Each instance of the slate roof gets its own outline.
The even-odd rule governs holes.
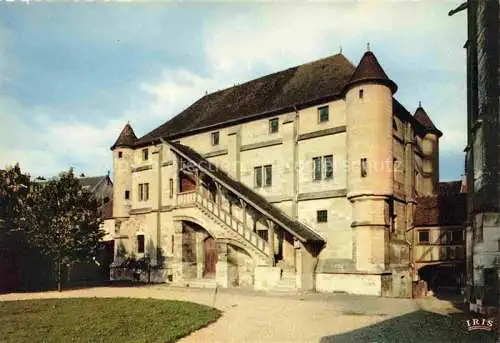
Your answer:
[[[112,150],[118,147],[130,147],[134,145],[134,144],[137,140],[137,138],[132,128],[129,123],[127,123],[120,134],[118,138],[111,148],[111,150]]]
[[[103,182],[108,182],[112,184],[111,180],[110,180],[108,175],[103,175],[105,176],[82,177],[78,177],[78,179],[81,185],[85,188],[92,192],[96,189],[99,184]]]
[[[367,51],[362,57],[355,71],[349,81],[348,88],[357,84],[367,82],[375,82],[384,84],[388,86],[394,94],[397,90],[397,86],[387,75],[379,63],[376,57],[371,51]]]
[[[461,193],[462,191],[462,181],[450,181],[448,182],[439,182],[438,187],[438,191],[439,195],[456,195]]]
[[[438,134],[439,137],[442,136],[442,132],[438,129],[436,127],[424,109],[419,105],[415,112],[414,117],[417,121],[423,125],[427,130],[427,131],[432,132]]]
[[[386,84],[393,92],[397,91],[397,86],[387,75],[372,52],[368,51],[362,57],[357,67],[347,60],[344,55],[338,54],[271,74],[245,83],[206,95],[195,102],[179,114],[137,140],[131,127],[127,125],[116,142],[111,149],[120,146],[131,146],[138,147],[148,145],[162,138],[172,140],[187,135],[205,131],[214,130],[224,126],[302,109],[342,97],[348,88],[361,82],[375,82]],[[393,99],[394,103],[394,114],[407,121],[411,122],[419,133],[428,132],[426,126],[405,109],[397,100]]]
[[[267,214],[279,225],[303,242],[309,242],[324,243],[323,238],[310,228],[303,224],[292,219],[279,209],[271,204],[263,197],[245,185],[235,180],[231,177],[204,158],[194,150],[179,143],[169,142],[172,149],[177,153],[204,172],[223,184],[240,197],[244,199],[260,211]]]
[[[414,223],[415,226],[428,226],[451,225],[462,225],[466,221],[467,213],[466,194],[461,192],[461,181],[454,181],[450,182],[440,182],[438,188],[438,196],[422,196],[417,198],[417,204],[415,212]]]
[[[339,97],[355,70],[355,66],[341,54],[336,55],[274,73],[230,88],[206,95],[194,103],[182,112],[159,127],[140,138],[135,145],[141,145],[162,137],[172,138],[190,132],[211,127],[238,120],[242,120],[277,112],[281,110],[285,112],[293,110],[294,106],[304,105],[310,103],[326,101],[331,98]]]
[[[113,217],[113,200],[110,200],[100,207],[100,215],[103,220],[110,219],[114,218]]]

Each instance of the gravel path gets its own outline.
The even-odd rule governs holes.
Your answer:
[[[216,307],[224,311],[223,316],[215,323],[184,338],[180,342],[352,342],[439,342],[488,342],[487,337],[480,336],[476,333],[468,334],[461,326],[462,315],[450,302],[433,299],[418,300],[385,298],[339,294],[305,294],[301,295],[271,294],[246,290],[224,289],[216,292],[212,289],[176,288],[163,285],[137,287],[99,287],[65,291],[61,293],[55,292],[31,293],[16,293],[0,295],[0,300],[14,300],[38,298],[73,297],[125,297],[165,299],[190,301]]]

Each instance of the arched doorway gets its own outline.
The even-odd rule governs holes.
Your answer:
[[[207,278],[215,278],[217,258],[218,258],[216,243],[214,237],[200,225],[192,221],[186,220],[182,220],[182,278],[188,280]]]
[[[203,278],[214,278],[216,272],[217,254],[217,250],[215,240],[213,237],[209,236],[203,241],[204,259],[204,263]]]

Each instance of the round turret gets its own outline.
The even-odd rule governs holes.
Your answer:
[[[348,184],[348,197],[354,197],[360,195],[384,196],[393,194],[393,130],[392,126],[393,112],[393,94],[397,89],[396,84],[388,78],[372,52],[368,51],[364,55],[345,90],[345,98],[347,110],[347,132]]]
[[[132,174],[130,168],[133,162],[133,144],[136,142],[137,138],[131,126],[128,122],[111,148],[113,152],[113,180],[114,184],[113,191],[113,217],[116,218],[128,217],[130,206],[132,199]]]
[[[388,267],[389,261],[387,257],[388,245],[386,233],[391,225],[391,218],[389,214],[393,211],[392,197],[393,191],[393,100],[392,95],[397,89],[396,84],[388,78],[373,54],[369,51],[365,53],[345,89],[347,148],[347,161],[348,165],[347,180],[347,196],[352,204],[352,220],[351,225],[355,230],[355,238],[357,246],[355,259],[357,270],[381,273]]]
[[[423,195],[437,195],[439,179],[439,139],[442,135],[442,132],[436,128],[434,124],[419,102],[419,106],[415,112],[414,119],[424,127],[424,133],[422,139],[422,147],[423,159],[422,163],[423,173],[423,182],[421,190],[420,190]]]

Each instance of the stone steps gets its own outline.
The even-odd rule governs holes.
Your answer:
[[[275,286],[270,289],[271,292],[281,292],[292,293],[297,291],[296,284],[296,276],[295,271],[289,270],[283,270],[282,273],[281,278]]]

